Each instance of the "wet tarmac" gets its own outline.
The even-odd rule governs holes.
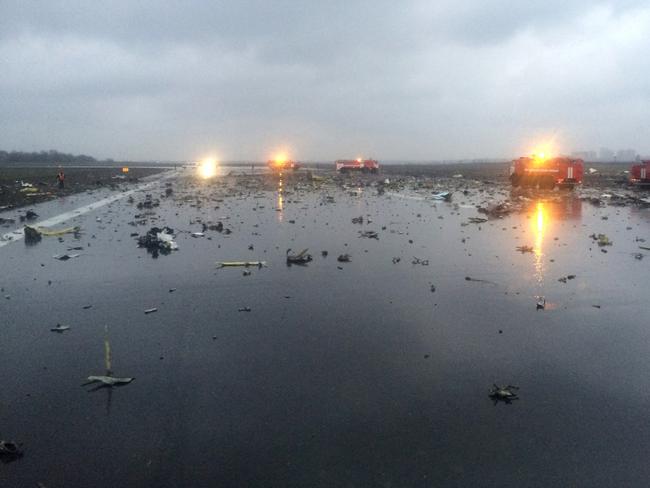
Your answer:
[[[226,192],[224,186],[176,178],[171,196],[164,196],[165,184],[143,191],[61,224],[82,226],[83,236],[46,237],[33,247],[17,241],[0,249],[0,372],[0,438],[18,441],[25,456],[0,465],[0,486],[94,487],[333,486],[644,486],[650,474],[645,451],[650,442],[650,367],[648,313],[648,253],[638,246],[650,246],[650,210],[627,207],[595,207],[576,198],[545,197],[531,203],[526,211],[480,224],[466,224],[487,196],[477,191],[455,192],[451,203],[430,200],[431,191],[378,196],[373,188],[344,190],[331,184],[309,192],[291,188]],[[132,233],[144,234],[152,225],[173,227],[179,250],[154,258],[137,245]],[[89,392],[85,377],[106,374],[105,342],[109,342],[114,376],[136,378],[129,385]],[[493,384],[520,386],[517,401],[493,403],[488,395]],[[285,265],[285,250],[309,249],[314,258],[307,266]],[[264,269],[216,268],[216,261],[267,261]],[[54,216],[70,204],[56,201],[34,208],[43,217]],[[222,222],[232,233],[203,230],[201,222]],[[147,192],[160,201],[158,208],[137,209]],[[590,234],[606,233],[614,245],[600,248]],[[68,251],[81,254],[64,262],[52,258]],[[359,231],[378,231],[378,239],[359,237]],[[71,326],[65,333],[50,332],[57,323]],[[350,263],[338,263],[336,256],[350,253]],[[80,205],[99,196],[77,196]],[[545,309],[537,310],[538,297],[545,297]],[[517,246],[532,246],[533,252],[517,252]],[[415,256],[429,265],[412,264]],[[364,215],[363,225],[350,221]]]

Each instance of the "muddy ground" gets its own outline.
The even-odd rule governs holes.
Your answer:
[[[124,183],[134,183],[147,176],[161,172],[164,168],[130,168],[128,174],[123,174],[121,168],[113,167],[84,167],[64,168],[66,178],[64,190],[59,190],[56,176],[59,168],[53,167],[39,167],[28,166],[24,167],[0,167],[0,211],[26,206],[64,196],[102,187],[117,187]]]

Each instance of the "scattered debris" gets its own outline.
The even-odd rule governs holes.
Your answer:
[[[432,198],[435,200],[440,200],[450,202],[452,197],[452,193],[447,191],[445,192],[441,192],[433,195]]]
[[[153,227],[144,235],[138,237],[138,246],[146,248],[149,253],[152,254],[152,257],[157,258],[159,254],[166,255],[179,248],[173,238],[173,229],[166,227],[163,228]]]
[[[216,264],[218,268],[229,267],[250,267],[254,266],[259,268],[266,267],[266,261],[226,261],[224,262],[217,262]]]
[[[300,253],[296,254],[290,254],[291,250],[289,247],[286,252],[286,260],[287,264],[297,264],[302,265],[306,264],[312,260],[312,256],[308,253],[308,249],[303,249]]]
[[[497,283],[487,280],[473,278],[468,276],[466,276],[465,279],[465,281],[470,281],[475,282],[486,283],[494,285],[497,285]]]
[[[250,307],[246,306],[247,307],[242,307],[238,309],[238,312],[251,312],[252,309]]]
[[[66,261],[70,259],[76,258],[80,256],[81,255],[77,253],[75,254],[69,254],[57,255],[53,256],[53,258],[61,261]]]
[[[352,223],[357,224],[363,224],[364,220],[363,216],[359,216],[359,217],[352,218]]]
[[[368,238],[373,238],[378,240],[379,239],[378,234],[376,231],[359,231],[359,237]]]
[[[350,262],[351,260],[351,256],[348,254],[342,254],[338,256],[337,261],[340,262]]]
[[[589,236],[593,239],[593,240],[597,242],[598,246],[609,246],[613,245],[613,241],[612,241],[604,234],[593,234]]]
[[[566,284],[567,280],[572,280],[576,278],[576,275],[567,275],[567,276],[559,278],[558,281]]]
[[[107,387],[122,386],[130,383],[136,378],[127,377],[121,378],[108,375],[106,376],[88,376],[86,383],[82,384],[82,386],[85,386],[96,383],[100,383],[97,388]]]
[[[61,333],[66,331],[69,330],[70,330],[70,326],[58,324],[54,327],[50,329],[50,331],[55,332]]]
[[[534,248],[531,246],[525,245],[523,246],[519,246],[515,249],[518,251],[522,253],[522,254],[527,253],[532,253],[534,252]]]
[[[489,220],[485,218],[475,217],[470,217],[468,220],[469,223],[478,224],[484,223],[488,221]]]
[[[28,210],[25,215],[21,215],[19,218],[20,221],[23,222],[27,220],[29,221],[38,218],[38,214],[37,214],[31,210]]]
[[[491,204],[486,207],[479,207],[478,211],[487,215],[491,218],[502,218],[510,214],[513,210],[512,205],[508,202],[504,202],[496,204]]]
[[[417,265],[428,266],[429,264],[429,260],[427,259],[421,259],[417,257],[413,257],[412,262],[413,265]]]
[[[39,242],[42,238],[41,234],[36,228],[25,225],[24,228],[25,244],[33,244]]]
[[[493,384],[493,388],[490,390],[489,397],[493,400],[495,405],[500,401],[509,404],[513,401],[519,399],[517,393],[514,391],[518,391],[519,387],[512,385],[503,386],[503,387]]]
[[[22,456],[23,454],[16,443],[12,441],[0,440],[0,457],[7,459],[14,459]]]
[[[158,309],[154,307],[155,308],[152,308],[144,310],[145,315],[146,314],[148,314],[152,313],[157,312]]]
[[[545,297],[537,297],[536,308],[536,310],[544,310],[545,308],[546,302]]]

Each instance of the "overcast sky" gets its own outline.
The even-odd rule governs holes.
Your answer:
[[[631,148],[650,155],[650,4],[646,1],[591,2],[579,0],[455,0],[397,1],[393,0],[247,1],[56,1],[0,0],[0,150],[56,149],[118,159],[192,159],[212,155],[224,160],[265,160],[280,149],[301,160],[328,160],[366,155],[385,160],[428,160],[519,156],[550,140],[559,152],[606,147]]]

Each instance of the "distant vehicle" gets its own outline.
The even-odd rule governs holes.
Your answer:
[[[650,186],[650,160],[644,160],[639,163],[634,165],[630,168],[629,177],[630,183],[636,186],[641,186],[646,187]]]
[[[578,159],[563,157],[546,158],[542,155],[534,155],[531,157],[523,157],[513,160],[510,169],[510,178],[511,182],[514,187],[523,186],[531,186],[548,189],[554,188],[555,186],[567,188],[571,188],[582,183],[584,168],[584,163],[582,159]]]
[[[290,161],[292,160],[278,159],[268,160],[267,165],[271,171],[277,172],[286,171],[290,171],[288,170],[294,171],[300,169],[302,165],[298,162]]]
[[[335,161],[336,170],[341,173],[347,173],[351,171],[360,171],[364,173],[371,173],[376,174],[379,170],[379,165],[378,161],[372,159],[368,159],[364,160],[360,158],[352,160],[339,160]]]

